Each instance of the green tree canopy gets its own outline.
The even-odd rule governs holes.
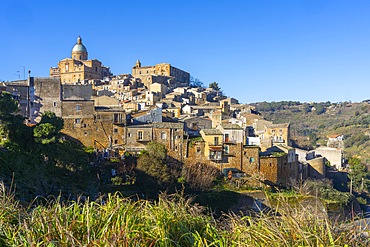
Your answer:
[[[1,135],[7,139],[7,143],[8,147],[17,148],[29,149],[31,146],[32,141],[33,143],[32,136],[32,130],[24,124],[24,118],[20,115],[16,114],[19,110],[17,101],[13,99],[12,95],[8,93],[0,93],[0,131]]]
[[[191,76],[190,79],[190,86],[193,87],[203,87],[203,82],[197,78],[195,78]]]
[[[349,176],[352,181],[352,185],[354,189],[354,190],[359,191],[359,192],[364,190],[369,191],[370,187],[370,173],[367,168],[365,164],[361,163],[360,159],[356,157],[351,157],[348,162],[350,166],[350,169]]]
[[[137,164],[137,168],[141,171],[155,179],[159,185],[163,185],[171,183],[174,181],[174,177],[171,172],[170,168],[168,167],[166,163],[167,151],[164,145],[160,143],[155,142],[151,141],[147,146],[145,151],[141,153],[138,159]]]
[[[209,88],[211,88],[217,91],[220,91],[221,89],[218,84],[217,82],[213,82],[209,84]]]
[[[42,116],[42,118],[39,124],[34,128],[33,133],[36,142],[44,144],[54,143],[59,139],[61,135],[60,131],[61,131],[64,125],[63,119],[59,117],[56,116],[55,113],[51,112],[45,112]]]
[[[0,118],[2,118],[10,114],[14,113],[18,111],[18,102],[15,100],[13,98],[9,93],[3,93],[0,93]]]

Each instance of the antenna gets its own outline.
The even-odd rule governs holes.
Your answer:
[[[17,75],[19,80],[20,78],[20,71],[18,70],[19,71],[15,71],[17,72],[13,75]]]

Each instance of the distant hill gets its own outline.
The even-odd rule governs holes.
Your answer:
[[[291,122],[291,137],[297,147],[307,149],[311,149],[318,145],[326,145],[329,135],[344,135],[344,145],[345,157],[348,158],[355,156],[359,157],[364,163],[370,163],[370,139],[369,135],[370,117],[370,104],[366,101],[359,103],[346,102],[334,103],[329,102],[309,103],[303,103],[295,101],[283,101],[279,102],[260,102],[252,104],[256,109],[265,119],[278,123]]]

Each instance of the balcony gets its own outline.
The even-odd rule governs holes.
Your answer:
[[[273,143],[284,143],[285,142],[284,138],[280,136],[280,137],[275,136],[272,140]]]
[[[224,139],[224,143],[231,144],[236,144],[236,140],[232,138],[228,137],[225,137]]]
[[[221,142],[208,142],[208,146],[217,146],[218,147],[223,145],[223,143]]]
[[[149,142],[152,140],[149,138],[143,138],[137,137],[136,140],[138,142]]]

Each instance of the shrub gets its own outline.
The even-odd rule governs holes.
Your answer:
[[[220,171],[216,168],[212,166],[206,164],[200,163],[196,163],[194,164],[190,164],[183,167],[182,175],[189,185],[191,189],[195,190],[196,191],[207,191],[212,188],[214,182],[220,174]]]

